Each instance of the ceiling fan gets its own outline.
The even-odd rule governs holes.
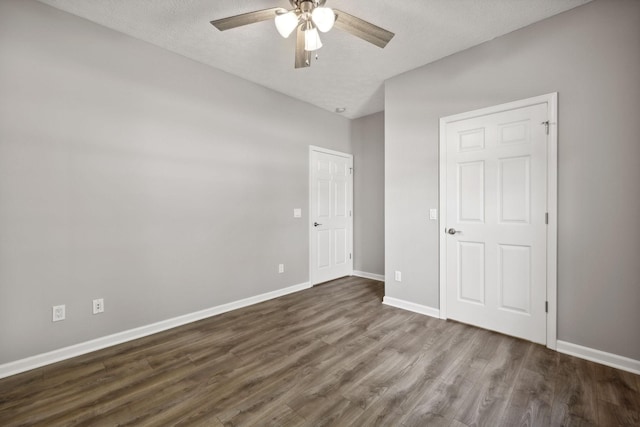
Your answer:
[[[383,49],[394,36],[393,33],[345,12],[325,7],[326,0],[289,0],[293,9],[288,10],[278,7],[251,12],[211,21],[211,24],[221,31],[268,20],[273,18],[278,32],[286,39],[296,28],[295,68],[302,68],[311,66],[311,54],[323,46],[317,31],[328,32],[334,26],[375,45]]]

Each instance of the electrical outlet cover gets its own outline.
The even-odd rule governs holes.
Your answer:
[[[100,298],[101,299],[94,299],[93,302],[93,314],[98,314],[104,312],[104,299]]]

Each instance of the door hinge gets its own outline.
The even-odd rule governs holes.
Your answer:
[[[349,168],[350,172],[350,175],[354,174],[353,173],[353,168],[351,167]]]
[[[549,213],[547,213],[549,212],[545,213],[545,224],[547,224],[548,226],[549,222]]]
[[[349,259],[352,259],[352,255],[351,252],[349,255]]]
[[[546,134],[549,135],[549,131],[550,121],[548,120],[541,123],[541,124],[545,125],[546,130]]]
[[[353,216],[352,215],[352,211],[350,209],[349,213],[349,217]]]
[[[548,313],[548,301],[545,301],[545,313]]]

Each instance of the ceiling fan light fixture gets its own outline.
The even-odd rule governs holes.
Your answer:
[[[325,7],[327,0],[288,0],[291,6],[289,10],[282,7],[274,7],[236,15],[210,21],[212,25],[220,31],[225,31],[251,24],[271,20],[275,18],[274,22],[277,30],[283,38],[287,38],[295,31],[295,58],[294,65],[296,69],[309,67],[311,63],[312,52],[316,51],[323,46],[319,36],[319,31],[325,33],[335,27],[374,45],[383,49],[394,36],[394,33],[341,10]],[[315,54],[316,60],[319,55]]]
[[[293,11],[289,11],[289,12],[277,15],[275,19],[275,24],[278,31],[281,36],[287,39],[294,30],[297,27],[299,19],[297,14]]]
[[[317,28],[322,32],[327,32],[331,30],[335,22],[336,16],[332,9],[327,7],[316,7],[312,12],[312,19]]]
[[[319,36],[318,32],[316,28],[307,28],[304,33],[305,39],[305,51],[314,51],[319,49],[323,46]]]

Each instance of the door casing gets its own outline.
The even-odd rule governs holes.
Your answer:
[[[547,103],[549,123],[547,161],[547,203],[548,219],[546,256],[547,260],[546,289],[548,307],[546,331],[546,344],[548,348],[556,350],[557,344],[557,187],[558,165],[558,118],[557,114],[558,92],[538,96],[440,118],[439,165],[439,208],[440,214],[439,233],[439,249],[440,261],[439,266],[440,318],[447,319],[447,285],[446,268],[447,262],[445,229],[447,214],[447,187],[446,183],[447,171],[447,147],[446,128],[448,123],[519,108]]]

